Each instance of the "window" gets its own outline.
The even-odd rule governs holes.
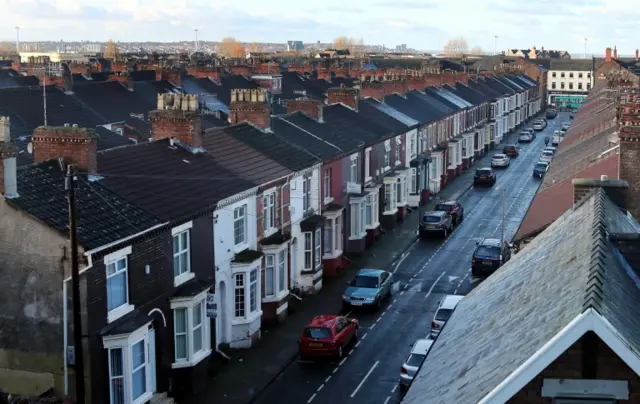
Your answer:
[[[395,212],[397,205],[397,201],[396,197],[397,193],[397,184],[395,181],[391,183],[384,183],[385,191],[384,210],[386,213]]]
[[[321,229],[317,228],[315,232],[315,249],[314,247],[315,258],[314,262],[315,264],[315,268],[316,268],[320,265],[321,259]]]
[[[174,329],[174,363],[172,367],[177,368],[193,366],[210,354],[210,321],[206,316],[206,309],[205,302],[207,291],[186,299],[173,299],[171,302],[171,307],[173,311]]]
[[[364,172],[365,181],[367,181],[372,178],[371,177],[370,166],[370,162],[371,148],[367,148],[365,151],[365,164],[364,168],[365,174]]]
[[[390,157],[391,147],[390,142],[388,139],[386,142],[385,140],[385,144],[384,163],[384,168],[389,168],[390,166]]]
[[[303,211],[305,212],[310,209],[310,204],[311,182],[311,177],[308,177],[303,179]]]
[[[121,347],[108,349],[109,374],[110,404],[125,404],[124,374],[124,364],[123,351]]]
[[[193,352],[196,353],[203,349],[203,308],[204,302],[202,301],[192,310],[193,316]]]
[[[324,200],[331,198],[331,168],[328,168],[324,170],[324,180],[323,185],[324,187],[323,192],[323,196]]]
[[[107,302],[108,312],[128,304],[128,286],[127,263],[127,258],[126,256],[115,261],[111,262],[106,266],[107,298]]]
[[[288,282],[287,281],[287,250],[283,248],[278,254],[278,283],[279,287],[278,288],[279,292],[283,292],[287,287]]]
[[[358,182],[357,179],[357,168],[358,156],[359,155],[355,154],[351,156],[351,159],[349,173],[349,182],[353,182],[354,183]]]
[[[324,231],[324,236],[323,240],[324,244],[323,251],[324,254],[331,254],[332,252],[333,244],[332,240],[333,236],[333,229],[332,225],[333,221],[332,219],[327,219],[325,223],[323,233]]]
[[[275,296],[275,254],[269,254],[265,256],[265,296]]]
[[[241,206],[234,209],[234,238],[235,246],[246,242],[246,216],[247,204]]]
[[[370,226],[372,225],[373,215],[373,195],[370,194],[366,196],[365,201],[365,226]]]
[[[411,168],[411,185],[410,183],[411,188],[411,192],[412,194],[416,194],[418,192],[417,187],[418,189],[417,176],[417,168]]]
[[[188,308],[174,309],[174,325],[175,347],[175,361],[178,362],[188,360],[188,336],[187,332],[188,328],[187,322],[188,318]]]
[[[244,318],[246,314],[246,306],[245,283],[245,273],[240,273],[235,275],[235,318]]]
[[[579,82],[578,85],[578,89],[581,90],[583,89],[583,85],[582,82]]]
[[[350,236],[353,238],[359,238],[364,232],[364,222],[365,216],[364,201],[360,201],[356,202],[351,202],[350,207]]]
[[[556,76],[556,72],[552,72],[552,77],[555,78]]]
[[[401,160],[401,154],[402,138],[397,136],[396,141],[395,154],[395,158],[396,164],[400,164]]]
[[[570,72],[569,75],[570,78],[573,78],[574,76],[573,72]]]
[[[586,88],[588,91],[591,87],[591,84],[589,83],[587,83]]]
[[[173,236],[173,245],[174,277],[178,277],[183,274],[190,272],[190,255],[189,250],[190,236],[189,229]]]
[[[257,273],[257,269],[253,269],[249,274],[250,275],[249,294],[249,302],[250,312],[252,313],[257,311]]]
[[[334,250],[337,251],[341,251],[342,249],[342,225],[341,216],[337,216],[334,220],[335,225],[334,228]]]
[[[569,89],[573,89],[573,84],[574,83],[570,82],[567,84],[569,85]]]
[[[397,195],[397,203],[400,204],[403,202],[403,184],[402,177],[398,178],[397,179],[396,193]]]
[[[565,87],[565,83],[563,82],[561,82],[561,89],[564,89]]]
[[[312,269],[313,257],[313,251],[312,247],[313,243],[312,237],[312,233],[308,232],[304,232],[304,268],[310,270],[308,269]]]
[[[265,233],[270,231],[276,227],[276,219],[275,192],[271,192],[263,197],[263,215],[264,229]]]
[[[413,134],[411,137],[410,135],[410,154],[412,158],[416,156],[417,155],[416,144],[416,138]]]
[[[561,78],[565,78],[565,74],[563,71],[561,74]]]
[[[147,391],[146,374],[146,356],[145,341],[144,339],[133,345],[132,350],[132,374],[133,400],[134,400],[142,396]]]
[[[583,73],[579,72],[581,73],[578,73],[578,78],[583,78]]]

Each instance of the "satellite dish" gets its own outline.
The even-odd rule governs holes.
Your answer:
[[[31,142],[29,142],[27,146],[27,150],[29,154],[33,154],[33,143]]]

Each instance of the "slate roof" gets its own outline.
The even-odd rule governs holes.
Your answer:
[[[475,90],[484,94],[492,100],[504,97],[504,94],[488,85],[484,80],[479,79],[477,80],[468,80],[467,85],[471,88]]]
[[[102,246],[138,233],[162,223],[160,219],[106,188],[99,182],[89,182],[85,175],[79,175],[78,188],[76,192],[78,225],[77,232],[79,243],[88,250]],[[19,198],[8,199],[7,202],[22,209],[39,220],[68,236],[68,204],[66,196],[64,175],[57,160],[19,167],[17,174]]]
[[[515,92],[522,92],[524,89],[524,87],[518,84],[513,81],[507,76],[494,76],[493,79],[504,85],[509,88]]]
[[[494,77],[485,77],[484,82],[489,86],[495,89],[502,94],[508,95],[512,95],[516,92],[511,88],[503,83],[498,79]]]
[[[325,86],[318,85],[315,80],[309,78],[301,75],[296,72],[282,72],[282,93],[278,97],[285,99],[293,99],[305,96],[309,98],[320,100],[325,98],[326,89]]]
[[[130,114],[143,114],[146,120],[148,117],[148,112],[155,109],[157,105],[157,93],[153,87],[143,82],[135,83],[135,91],[130,91],[119,82],[114,81],[96,83],[90,82],[74,86],[74,94],[81,102],[105,118],[109,123],[122,122],[130,118]]]
[[[384,128],[390,133],[397,134],[405,133],[417,125],[408,125],[370,104],[360,100],[358,110],[358,114],[359,116]]]
[[[164,220],[177,220],[212,210],[218,201],[249,189],[257,185],[234,174],[216,162],[206,153],[194,154],[177,145],[171,148],[167,139],[141,143],[132,146],[116,148],[98,153],[98,172],[104,178],[99,182],[104,186],[122,195],[126,195],[129,200]]]
[[[39,86],[39,81],[38,77],[34,76],[22,76],[16,71],[12,69],[0,69],[0,88],[22,87],[25,86]]]
[[[242,123],[224,128],[206,132],[204,140],[204,147],[216,162],[242,177],[261,184],[271,181],[312,166],[321,160],[303,148],[288,142],[281,137],[271,132],[263,131],[248,123]]]
[[[445,88],[445,86],[438,88],[431,86],[425,88],[424,92],[440,101],[454,110],[459,110],[468,108],[474,105],[459,97],[455,93],[454,89],[447,85]]]
[[[554,59],[550,61],[549,69],[553,71],[592,71],[593,67],[592,59],[591,58],[587,59]]]
[[[95,127],[95,134],[99,137],[98,142],[98,150],[105,150],[113,148],[123,146],[132,145],[135,143],[129,139],[101,126]]]
[[[640,304],[639,283],[625,267],[625,262],[617,257],[617,247],[607,239],[607,233],[638,233],[640,229],[637,222],[608,199],[603,189],[599,189],[576,209],[567,212],[496,272],[470,293],[460,302],[436,341],[403,401],[407,404],[427,403],[477,403],[537,352],[573,320],[587,309],[592,309],[611,323],[616,329],[636,350],[640,349],[640,317],[631,315]],[[592,295],[593,281],[602,292],[600,296]],[[604,248],[596,251],[595,245],[600,245]],[[602,276],[594,279],[594,271]]]
[[[442,113],[434,108],[426,101],[422,99],[414,97],[404,97],[396,94],[385,95],[385,104],[386,104],[393,108],[423,124],[425,124],[437,121],[442,117]]]
[[[474,105],[479,105],[485,102],[491,102],[491,97],[481,92],[474,89],[463,83],[457,82],[455,85],[455,89],[449,86],[450,85],[445,85],[444,88],[450,91],[455,91],[455,94],[465,99]]]
[[[410,128],[415,128],[419,126],[420,122],[412,118],[393,108],[387,104],[379,101],[376,98],[368,97],[360,101],[360,108],[362,108],[362,103],[373,107],[401,122],[405,125]]]
[[[358,112],[339,104],[328,106],[323,108],[323,120],[330,122],[341,123],[345,125],[360,129],[360,133],[359,140],[365,141],[368,145],[377,143],[381,140],[386,139],[398,134],[406,132],[406,129],[400,129],[400,132],[394,132],[382,124],[370,120]],[[381,119],[386,119],[386,115],[381,115]],[[354,132],[355,137],[359,135]]]
[[[457,107],[449,106],[445,104],[432,95],[423,92],[417,91],[409,91],[405,94],[408,99],[414,98],[418,98],[424,100],[433,109],[439,113],[439,118],[445,117],[461,110],[461,108]]]

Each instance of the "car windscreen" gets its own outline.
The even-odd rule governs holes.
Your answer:
[[[489,257],[494,257],[496,258],[500,256],[500,248],[496,246],[488,246],[482,245],[477,247],[477,249],[475,253],[476,256]]]
[[[307,327],[309,328],[305,328],[303,335],[307,338],[318,339],[330,338],[331,336],[331,331],[329,328],[321,327]]]
[[[429,223],[438,223],[441,221],[441,217],[439,216],[429,215],[425,215],[423,219],[424,222]]]
[[[437,206],[436,204],[435,210],[440,211],[445,211],[445,212],[453,209],[454,208],[450,205],[448,204],[438,204]]]
[[[493,158],[495,160],[500,160],[504,159],[505,156],[501,154],[497,154],[499,155],[494,155]]]
[[[406,365],[410,366],[411,367],[420,367],[424,361],[426,357],[426,355],[418,354],[410,354],[406,361]]]
[[[479,169],[477,170],[476,171],[476,175],[479,176],[488,176],[492,173],[491,172],[490,170],[483,169]]]
[[[356,278],[352,281],[350,285],[355,287],[366,288],[377,288],[378,286],[378,280],[376,277],[370,276],[356,276]]]
[[[435,319],[437,321],[447,321],[450,317],[454,310],[441,308],[441,309],[436,312]]]
[[[550,157],[553,155],[553,152],[549,151],[544,151],[542,154],[543,156]]]
[[[547,166],[546,164],[537,164],[535,167],[536,170],[545,170]]]

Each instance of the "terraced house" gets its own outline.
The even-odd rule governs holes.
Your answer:
[[[267,70],[251,78],[246,66],[236,66],[234,74],[217,68],[189,70],[191,75],[167,68],[160,71],[71,73],[49,80],[57,84],[47,86],[48,114],[45,126],[40,87],[29,87],[29,80],[9,80],[14,87],[0,90],[2,148],[2,221],[0,263],[5,282],[12,286],[1,302],[16,329],[1,336],[7,354],[0,359],[0,382],[30,396],[52,388],[57,395],[73,394],[74,345],[85,349],[88,393],[91,403],[139,404],[168,395],[180,399],[206,385],[208,371],[226,348],[251,348],[261,337],[264,328],[286,320],[292,296],[320,292],[324,281],[349,265],[346,254],[361,254],[374,247],[383,230],[391,229],[473,163],[532,113],[538,101],[535,82],[516,74],[495,78],[445,72],[400,77],[389,74],[364,74],[364,83],[338,70],[321,79],[305,74]],[[84,342],[73,342],[69,313],[69,270],[68,217],[63,168],[72,163],[78,170],[78,201]]]

